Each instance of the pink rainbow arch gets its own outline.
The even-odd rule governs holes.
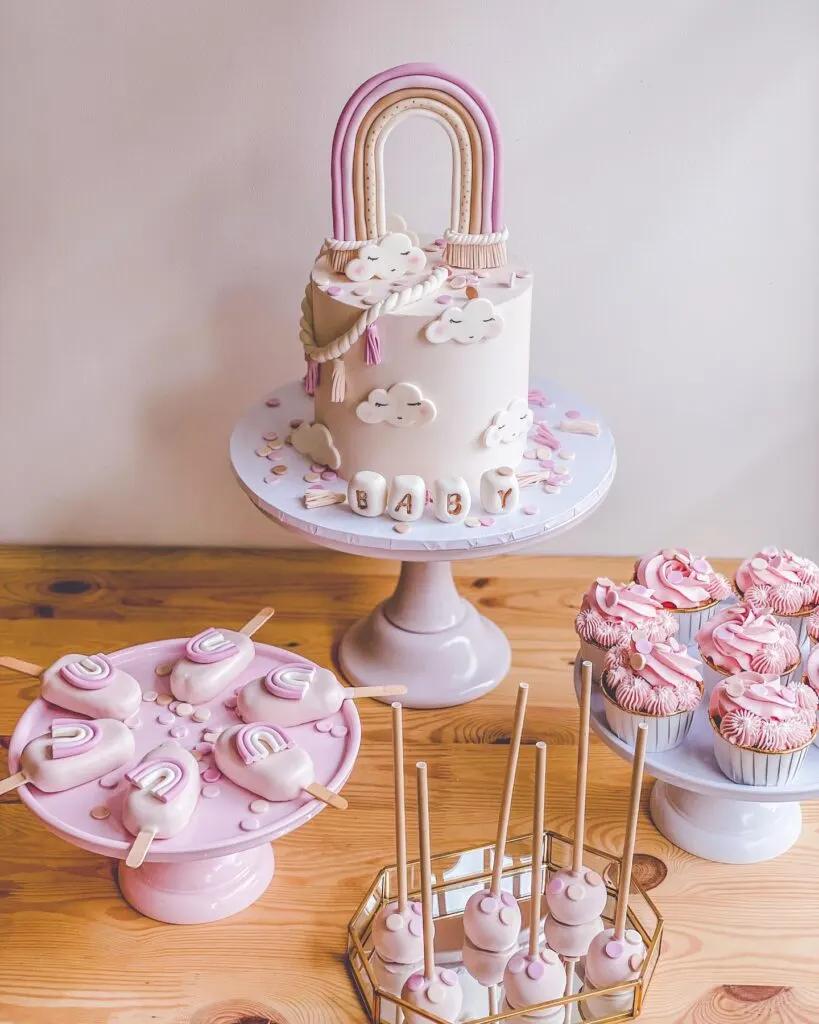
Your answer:
[[[503,230],[502,173],[502,144],[499,125],[490,105],[482,93],[464,79],[434,64],[428,63],[407,63],[374,75],[360,86],[345,104],[337,123],[332,143],[331,168],[333,234],[336,239],[355,240],[353,180],[353,154],[357,132],[368,111],[382,98],[406,88],[431,88],[458,100],[474,117],[480,135],[483,152],[483,180],[481,231],[485,233]]]

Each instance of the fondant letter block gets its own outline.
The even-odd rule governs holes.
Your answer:
[[[462,521],[469,514],[471,503],[471,496],[466,481],[461,477],[446,477],[435,481],[433,510],[439,520],[446,523],[453,523]]]
[[[387,484],[384,477],[373,471],[362,470],[356,473],[351,480],[348,487],[348,503],[353,512],[366,517],[376,517],[385,513],[387,504]]]
[[[413,475],[398,475],[393,479],[389,494],[388,509],[389,515],[397,521],[406,522],[420,519],[424,513],[426,491],[425,482],[421,477]]]
[[[481,478],[480,488],[481,504],[486,511],[493,515],[507,514],[517,508],[519,501],[519,485],[514,469],[505,466],[484,472]]]

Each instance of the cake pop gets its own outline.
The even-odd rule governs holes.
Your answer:
[[[131,718],[139,709],[142,699],[141,689],[136,679],[118,667],[104,654],[89,655],[69,654],[61,657],[47,668],[9,657],[0,658],[0,665],[26,675],[41,677],[41,697],[48,702],[66,710],[92,718],[126,720]]]
[[[196,705],[206,703],[214,699],[249,666],[255,656],[255,646],[251,639],[254,634],[274,613],[274,609],[265,607],[238,631],[210,627],[187,641],[184,656],[174,664],[170,677],[170,690],[177,700]]]
[[[628,905],[640,802],[647,736],[646,724],[641,724],[638,729],[632,772],[626,835],[618,881],[618,897],[613,928],[604,929],[592,941],[585,960],[585,992],[638,980],[647,952],[640,933],[627,927]],[[626,990],[619,993],[597,996],[585,1000],[584,1004],[596,1016],[607,1016],[631,1010],[634,999],[634,990]]]
[[[134,754],[135,744],[133,734],[122,722],[114,719],[83,720],[54,719],[47,734],[32,739],[24,748],[20,757],[20,770],[0,783],[0,795],[28,782],[43,792],[57,793],[83,785],[123,766]]]
[[[376,952],[383,961],[395,964],[418,964],[423,958],[423,937],[422,904],[408,901],[403,746],[402,705],[396,702],[392,704],[396,861],[398,900],[383,907],[377,915],[373,924],[373,940]]]
[[[417,762],[418,819],[421,881],[423,940],[423,969],[411,975],[403,986],[401,998],[406,1003],[445,1021],[456,1022],[462,1008],[463,994],[458,976],[453,970],[436,966],[434,959],[434,943],[433,921],[427,766],[425,762]],[[428,1019],[406,1008],[404,1012],[406,1024],[423,1024]]]
[[[391,685],[360,687],[345,687],[340,684],[333,673],[309,662],[285,664],[272,670],[265,676],[247,683],[237,694],[237,709],[244,722],[262,721],[275,723],[288,728],[316,721],[337,713],[341,708],[345,700],[399,695],[407,692],[404,685]]]
[[[581,668],[581,691],[576,783],[574,839],[571,867],[558,870],[549,881],[546,888],[546,901],[549,912],[544,926],[548,944],[560,954],[570,957],[584,956],[591,941],[603,926],[601,915],[607,903],[607,889],[599,873],[583,867],[583,856],[590,719],[592,672],[591,662],[583,661]]]
[[[133,868],[141,866],[153,841],[157,839],[168,839],[180,833],[188,824],[197,806],[201,786],[197,762],[190,752],[174,740],[167,740],[149,752],[137,766],[125,775],[132,787],[125,796],[122,813],[123,826],[136,837],[126,859],[126,866]]]
[[[507,762],[505,781],[498,822],[494,852],[493,871],[490,886],[473,894],[468,900],[463,912],[463,926],[466,939],[479,949],[495,952],[511,949],[517,943],[521,926],[521,914],[516,900],[512,893],[501,890],[503,864],[512,797],[528,693],[528,683],[519,683],[512,734]]]
[[[296,800],[305,792],[339,809],[347,809],[347,800],[315,781],[315,771],[312,759],[307,751],[295,743],[283,729],[268,723],[254,723],[230,727],[219,734],[214,749],[214,759],[219,770],[233,782],[267,800],[281,802]]]
[[[550,948],[540,949],[540,932],[538,916],[543,884],[543,840],[547,750],[545,743],[539,742],[536,748],[536,760],[531,877],[531,915],[527,955],[517,954],[510,959],[505,970],[503,980],[505,1000],[510,1009],[519,1010],[561,998],[566,987],[566,972],[557,954]],[[524,1018],[535,1018],[539,1021],[552,1022],[562,1021],[564,1016],[563,1006],[530,1011]]]

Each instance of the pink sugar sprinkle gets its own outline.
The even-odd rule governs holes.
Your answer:
[[[274,442],[278,440],[278,434],[274,431],[263,433],[263,440],[269,442]]]
[[[580,411],[572,409],[566,411],[564,415],[568,419],[580,419],[581,415]]]
[[[267,399],[265,404],[269,407],[279,407],[282,401],[277,397],[272,397]]]
[[[221,781],[222,775],[220,771],[214,767],[209,767],[202,775],[203,780],[207,783],[215,783]]]
[[[485,517],[481,517],[480,520],[481,525],[486,526],[484,527],[489,527],[495,524],[495,519],[489,515]]]
[[[210,785],[206,786],[202,789],[202,796],[207,799],[212,799],[217,798],[220,794],[220,790],[218,786]]]
[[[537,514],[538,510],[536,506],[532,505],[524,506],[522,510],[525,515],[531,516]]]
[[[327,469],[322,472],[321,475],[322,479],[326,481],[335,481],[337,478],[337,474],[335,471]]]

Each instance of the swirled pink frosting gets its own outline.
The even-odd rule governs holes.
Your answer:
[[[606,578],[597,578],[583,598],[581,609],[575,620],[576,631],[581,638],[606,648],[627,640],[635,628],[643,629],[651,640],[665,640],[678,632],[678,624],[648,589],[638,583],[616,584]]]
[[[709,704],[709,714],[723,737],[730,743],[744,747],[754,747],[767,752],[781,752],[799,748],[811,740],[817,729],[816,710],[805,707],[799,699],[797,687],[783,686],[776,675],[753,672],[744,672],[720,681],[712,692]]]
[[[819,646],[814,646],[808,656],[805,668],[805,680],[813,689],[819,695]]]
[[[743,596],[745,601],[758,611],[770,608],[778,615],[791,615],[819,606],[819,568],[815,563],[788,550],[768,547],[741,563],[737,570],[735,580],[737,588]]]
[[[637,561],[635,565],[635,580],[650,589],[664,606],[676,609],[694,609],[727,598],[731,592],[730,584],[724,576],[716,572],[707,560],[682,548],[666,548],[648,555]]]
[[[780,622],[769,612],[756,613],[746,602],[740,602],[719,611],[699,629],[696,638],[701,655],[719,669],[729,674],[750,671],[779,675],[792,669],[801,657],[793,629],[788,625]]]
[[[627,641],[609,650],[604,661],[605,679],[609,692],[623,709],[637,713],[642,712],[654,715],[667,715],[682,711],[691,711],[699,704],[703,693],[703,682],[699,662],[688,655],[685,647],[672,638],[665,642],[652,642],[643,631],[638,630],[633,632]]]

